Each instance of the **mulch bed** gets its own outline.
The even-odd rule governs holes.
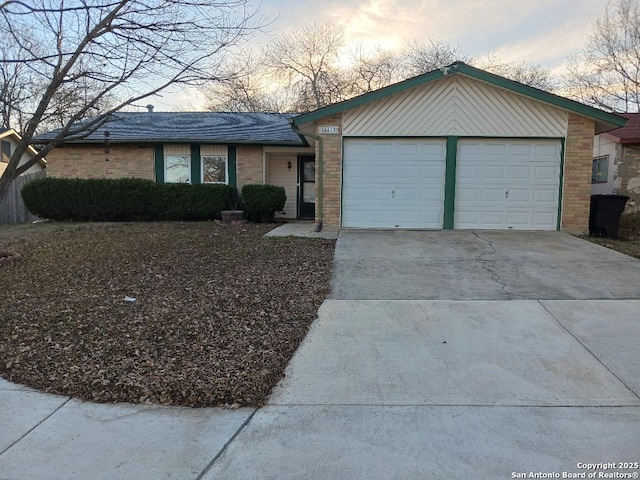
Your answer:
[[[0,249],[20,252],[21,261],[0,268],[0,375],[6,379],[45,391],[100,402],[130,402],[199,407],[210,406],[259,406],[265,402],[272,387],[283,377],[284,368],[305,335],[328,291],[335,241],[300,238],[262,238],[274,225],[203,223],[136,223],[52,230],[42,234],[25,234],[19,238],[0,240]]]

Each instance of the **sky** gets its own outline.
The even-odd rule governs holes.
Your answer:
[[[268,32],[254,37],[254,43],[268,42],[269,37],[314,21],[329,21],[345,28],[347,42],[360,43],[365,46],[379,46],[386,49],[401,48],[407,40],[437,40],[458,46],[469,55],[482,55],[490,52],[507,62],[524,61],[549,68],[555,74],[563,74],[569,56],[586,43],[592,24],[608,5],[606,0],[261,0],[258,13],[269,22]],[[172,92],[152,101],[162,110],[172,110],[178,108],[202,109],[204,100],[196,91],[186,92]]]

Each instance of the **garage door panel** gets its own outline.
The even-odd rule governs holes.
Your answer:
[[[559,168],[556,166],[544,166],[542,167],[536,167],[534,171],[534,178],[537,180],[549,180],[549,183],[553,183],[553,184],[557,183],[559,176]]]
[[[443,228],[444,180],[446,149],[444,140],[424,139],[370,139],[366,140],[344,139],[342,221],[343,227],[368,228]],[[361,174],[362,170],[368,171],[367,176]]]
[[[557,226],[560,164],[560,140],[465,140],[461,139],[458,144],[454,227],[463,229],[467,228],[488,229],[532,229],[555,230]]]
[[[558,194],[557,190],[553,189],[539,189],[534,191],[534,201],[537,203],[548,203],[556,207],[558,206]]]

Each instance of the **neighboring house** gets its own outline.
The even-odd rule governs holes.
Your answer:
[[[623,127],[604,133],[595,136],[593,152],[592,177],[592,194],[620,194],[629,196],[630,200],[627,204],[627,211],[637,212],[640,208],[640,113],[635,113],[619,114],[628,119],[627,124]]]
[[[12,129],[0,128],[0,144],[1,148],[0,171],[0,175],[3,174],[10,159],[15,149],[17,144],[21,139],[20,135]],[[27,170],[23,175],[43,171],[46,167],[46,162],[43,158]],[[22,157],[19,166],[23,165],[37,154],[36,150],[33,147],[29,146],[26,153]]]
[[[501,229],[587,231],[588,225],[594,136],[625,125],[627,119],[473,68],[461,62],[334,105],[301,115],[209,113],[123,113],[85,140],[65,143],[48,154],[50,176],[110,177],[135,176],[163,181],[220,182],[240,187],[247,183],[267,183],[285,186],[288,198],[285,218],[315,218],[330,226],[348,228],[448,229]],[[56,134],[52,132],[39,138],[44,141]],[[105,131],[109,132],[107,147]]]

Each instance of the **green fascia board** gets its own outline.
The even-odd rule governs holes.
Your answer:
[[[289,120],[296,126],[311,122],[393,95],[411,88],[439,80],[447,76],[464,75],[475,79],[531,98],[592,119],[609,124],[613,128],[624,126],[627,120],[623,117],[594,108],[566,98],[540,90],[470,66],[462,62],[456,62],[449,66],[420,75],[372,92],[295,117]]]

